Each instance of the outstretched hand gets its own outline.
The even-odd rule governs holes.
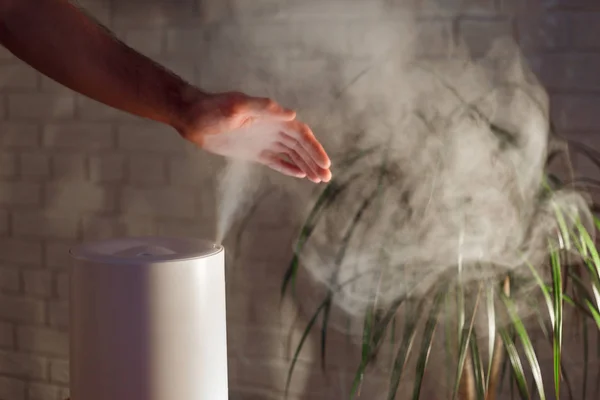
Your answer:
[[[270,99],[253,97],[237,92],[201,95],[189,105],[185,126],[179,130],[183,137],[209,152],[233,159],[239,159],[259,163],[283,174],[299,178],[307,178],[316,183],[329,181],[331,177],[329,158],[322,146],[307,125],[297,120],[295,112],[285,108]]]
[[[94,22],[70,2],[62,0],[32,0],[0,1],[0,43],[17,57],[50,78],[85,96],[125,112],[172,126],[185,138],[207,151],[227,157],[260,163],[284,174],[309,179],[315,182],[331,180],[329,157],[308,126],[296,120],[295,112],[284,108],[270,99],[251,97],[239,92],[207,94],[189,84],[175,74],[117,40],[103,27]]]

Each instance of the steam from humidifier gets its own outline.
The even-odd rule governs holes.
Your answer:
[[[400,6],[384,7],[376,2],[350,2],[373,18],[374,23],[346,24],[352,38],[360,38],[361,47],[351,43],[361,54],[361,68],[356,68],[356,60],[339,48],[339,35],[317,36],[301,30],[289,29],[287,42],[305,44],[303,50],[329,61],[328,68],[304,72],[300,69],[292,76],[273,67],[267,74],[270,86],[278,89],[280,101],[298,107],[298,115],[307,122],[332,154],[334,169],[340,156],[377,146],[380,150],[350,169],[334,172],[339,175],[358,176],[325,212],[300,256],[304,268],[317,283],[335,289],[337,305],[351,315],[362,315],[376,297],[379,305],[384,308],[402,295],[423,293],[460,263],[464,266],[461,278],[468,280],[492,278],[508,271],[520,271],[526,263],[540,263],[547,254],[547,240],[556,227],[554,211],[557,207],[589,224],[590,214],[586,201],[577,193],[563,191],[546,198],[540,197],[550,136],[548,96],[527,65],[517,46],[510,40],[499,37],[485,57],[474,59],[459,38],[450,45],[443,58],[428,59],[419,52],[434,46],[414,22],[412,10]],[[219,239],[227,231],[250,196],[243,190],[249,188],[248,169],[231,163],[220,183]],[[379,171],[382,159],[386,159],[387,172],[380,201],[369,208],[347,248],[342,264],[336,263],[338,248],[330,243],[340,243],[361,203],[378,188],[376,174],[360,175],[364,171]],[[339,6],[342,11],[346,3],[337,0],[297,6],[289,12],[302,15],[304,26],[310,26],[310,20]],[[252,43],[252,26],[247,26],[238,39],[250,56],[262,43]],[[258,76],[249,72],[244,78],[255,81]],[[290,179],[285,189],[298,190]],[[334,127],[330,121],[344,121]]]
[[[221,173],[217,189],[217,216],[216,243],[222,243],[235,221],[240,218],[252,203],[259,183],[256,178],[256,174],[253,165],[246,161],[240,160],[229,160]]]

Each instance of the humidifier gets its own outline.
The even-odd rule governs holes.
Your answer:
[[[82,244],[70,250],[73,261],[70,297],[70,366],[71,400],[228,400],[226,309],[225,289],[224,248],[211,242],[188,238],[142,237],[107,240]]]

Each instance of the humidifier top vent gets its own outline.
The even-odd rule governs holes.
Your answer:
[[[71,249],[70,253],[74,258],[113,264],[131,263],[137,261],[154,262],[166,262],[209,257],[222,251],[222,247],[212,242],[200,239],[172,237],[129,237],[127,238],[110,239],[81,244]]]

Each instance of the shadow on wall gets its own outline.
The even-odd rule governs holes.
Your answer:
[[[0,386],[10,399],[54,400],[68,396],[68,248],[79,241],[110,237],[155,234],[214,237],[216,177],[225,161],[193,149],[167,128],[123,114],[71,92],[24,66],[4,51],[0,55],[0,76],[4,105],[1,132],[0,251]],[[334,112],[313,105],[327,102],[372,60],[371,49],[349,43],[373,32],[368,26],[361,31],[350,14],[290,15],[276,2],[165,0],[86,0],[77,2],[127,43],[209,91],[240,90],[273,97],[297,109],[332,153],[340,148],[340,131],[349,136],[367,127],[361,115],[354,115],[355,103],[336,103]],[[238,237],[228,236],[228,309],[231,400],[268,400],[281,398],[290,358],[321,289],[304,281],[297,295],[306,302],[285,301],[280,307],[279,290],[284,270],[291,255],[299,207],[305,207],[314,185],[289,181],[265,172],[271,181],[263,185],[271,194],[262,201]],[[593,83],[600,75],[585,74],[593,56],[574,56],[579,46],[599,48],[599,43],[580,44],[564,40],[565,21],[551,10],[537,15],[536,21],[513,19],[511,8],[501,13],[486,2],[469,2],[461,12],[433,7],[423,0],[420,21],[428,45],[425,56],[443,56],[452,32],[459,31],[476,54],[485,50],[491,37],[517,33],[532,63],[553,96],[558,124],[568,134],[593,142],[591,135],[600,125],[584,100],[596,101],[577,71],[578,67]],[[303,351],[292,386],[292,399],[346,399],[360,352],[355,340],[334,329],[328,337],[327,375],[320,372],[319,325]],[[369,376],[362,392],[364,398],[373,398],[387,387],[386,358],[382,357],[380,369]],[[324,36],[329,45],[344,49],[347,62],[310,48]],[[573,99],[572,87],[583,93]]]

